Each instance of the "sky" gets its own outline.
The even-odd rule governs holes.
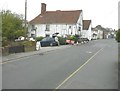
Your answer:
[[[47,11],[65,10],[83,10],[83,19],[86,20],[92,20],[92,27],[94,27],[98,25],[101,25],[106,28],[108,27],[109,28],[118,29],[118,3],[120,0],[27,0],[27,20],[29,21],[31,20],[41,13],[41,3],[46,3],[47,5]],[[0,3],[0,9],[3,10],[10,10],[18,14],[23,14],[24,16],[25,8],[25,0],[1,0]]]

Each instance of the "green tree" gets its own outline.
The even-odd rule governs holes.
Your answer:
[[[19,30],[18,30],[14,32],[15,39],[16,38],[17,38],[21,36],[24,36],[25,38],[26,31],[23,29]]]
[[[117,42],[120,42],[120,29],[119,29],[116,34],[116,38]]]
[[[23,25],[22,27],[23,21],[23,20],[21,16],[21,15],[16,14],[14,13],[10,13],[12,12],[8,10],[6,11],[3,10],[2,13],[2,37],[3,37],[10,41],[14,40],[16,36],[19,37],[19,35],[22,35],[22,32],[24,34],[22,30],[23,30]],[[21,33],[20,31],[21,29]]]

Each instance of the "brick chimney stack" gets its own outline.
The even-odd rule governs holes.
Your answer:
[[[46,11],[46,4],[45,3],[41,3],[41,14],[45,13]]]

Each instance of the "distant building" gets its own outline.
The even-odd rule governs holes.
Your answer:
[[[92,28],[92,39],[103,39],[114,38],[115,37],[115,33],[116,31],[111,28],[104,28],[100,25],[99,25],[94,28]]]
[[[103,39],[104,37],[103,36],[103,32],[104,28],[100,25],[99,25],[94,28],[96,28],[98,33],[97,36],[98,39]]]
[[[98,39],[98,30],[96,28],[92,28],[91,32],[92,30],[91,34],[92,32],[92,39],[94,40]]]
[[[43,3],[41,5],[41,14],[40,14],[32,20],[29,23],[28,32],[29,32],[28,36],[31,37],[37,37],[41,36],[45,37],[47,36],[51,36],[55,33],[59,33],[59,36],[63,36],[65,37],[67,35],[73,35],[77,34],[79,35],[83,28],[83,14],[82,10],[78,10],[66,11],[59,11],[61,10],[53,11],[46,11],[46,5],[47,4]]]

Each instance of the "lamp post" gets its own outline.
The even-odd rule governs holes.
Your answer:
[[[25,39],[27,36],[27,0],[25,0]]]

